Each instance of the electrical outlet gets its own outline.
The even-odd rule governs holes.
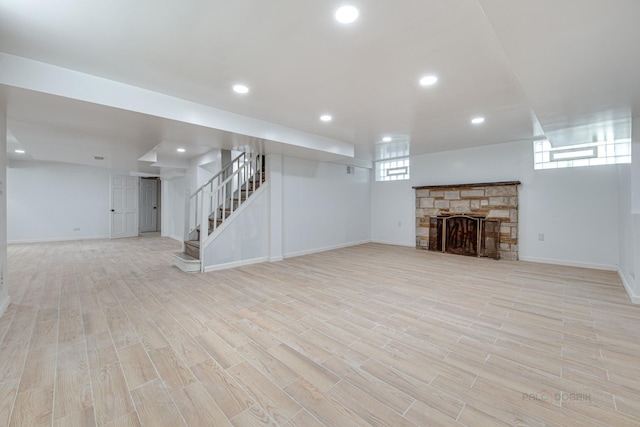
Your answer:
[[[538,240],[540,241],[544,241],[544,233],[538,233]]]
[[[399,220],[397,224],[399,228],[400,227],[402,226],[402,222],[400,221]]]

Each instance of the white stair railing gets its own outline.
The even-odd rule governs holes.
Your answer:
[[[199,229],[200,251],[200,258],[202,258],[205,241],[222,223],[230,214],[237,210],[261,181],[264,170],[264,155],[257,153],[253,154],[247,153],[242,153],[234,159],[225,167],[186,199],[185,208],[185,240],[192,240],[196,238]],[[209,221],[213,223],[209,234]],[[217,219],[221,219],[220,224]]]

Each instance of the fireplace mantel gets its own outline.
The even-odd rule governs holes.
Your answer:
[[[429,189],[461,188],[484,187],[506,186],[515,185],[521,185],[521,181],[507,181],[503,182],[477,183],[458,184],[438,185],[421,186],[417,186],[411,187],[416,190]]]
[[[438,250],[434,245],[437,240],[437,230],[432,218],[461,215],[499,221],[499,259],[518,260],[518,186],[522,184],[518,181],[504,181],[499,182],[419,186],[414,187],[416,196],[416,247],[429,250]]]

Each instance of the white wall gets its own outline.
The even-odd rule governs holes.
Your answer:
[[[222,231],[205,250],[204,260],[207,271],[267,261],[269,253],[269,184],[266,183],[252,195],[250,199],[240,207],[240,215],[232,221],[225,222]]]
[[[609,269],[616,269],[618,262],[618,177],[616,166],[607,166],[534,171],[532,142],[514,142],[483,147],[415,156],[411,157],[411,173],[410,186],[471,183],[505,181],[521,181],[519,188],[519,249],[520,259],[533,261]],[[393,223],[387,218],[408,218],[405,205],[410,198],[402,191],[397,191],[386,183],[375,183],[373,187],[373,239],[391,241],[400,244],[415,245],[415,233],[391,232]],[[538,241],[538,233],[544,233],[544,241]],[[410,203],[413,210],[415,201],[412,196]]]
[[[619,179],[620,205],[619,220],[619,246],[620,258],[618,271],[620,275],[632,301],[640,304],[640,155],[640,117],[634,117],[633,122],[633,128],[632,165],[618,165]]]
[[[6,150],[6,137],[7,133],[6,122],[6,115],[4,111],[0,109],[0,317],[4,313],[10,302],[10,300],[7,289],[7,267],[7,207],[6,184],[6,167],[7,163]]]
[[[536,171],[530,183],[526,201],[527,209],[520,213],[521,219],[524,215],[525,226],[521,231],[526,238],[521,259],[546,262],[616,270],[618,263],[618,214],[619,206],[617,169],[615,165],[594,167],[568,168],[553,170]],[[544,233],[545,240],[541,242],[537,240],[538,233]]]
[[[186,174],[189,178],[189,189],[191,193],[194,193],[199,187],[207,182],[213,176],[221,170],[221,159],[222,155],[220,149],[214,149],[193,159],[190,163],[190,167]]]
[[[110,170],[69,164],[12,161],[7,169],[8,239],[9,243],[105,238],[109,237],[109,192]]]
[[[161,235],[165,237],[169,237],[181,242],[183,241],[185,208],[185,192],[187,188],[189,177],[180,177],[172,179],[162,180],[162,220]]]
[[[345,165],[327,163],[284,157],[282,164],[282,190],[283,254],[284,258],[367,242],[371,240],[371,198],[370,173],[369,169],[355,167],[355,174],[347,175]]]
[[[415,247],[415,192],[409,180],[401,181],[377,182],[372,178],[372,208],[371,212],[372,224],[372,241],[380,243]]]

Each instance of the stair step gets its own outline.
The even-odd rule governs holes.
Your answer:
[[[199,259],[199,255],[200,242],[197,240],[192,240],[188,241],[184,241],[184,253],[187,255],[196,259]]]
[[[174,259],[173,265],[185,272],[199,272],[201,267],[200,260],[194,258],[182,252],[176,252],[172,254]]]

